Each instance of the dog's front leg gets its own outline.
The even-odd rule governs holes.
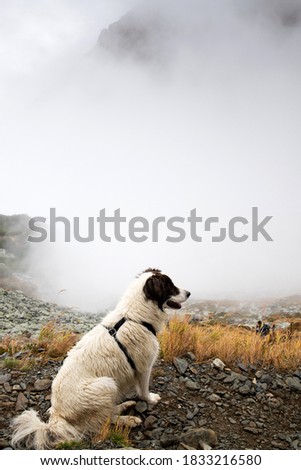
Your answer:
[[[151,371],[151,367],[150,369],[143,373],[138,373],[137,380],[136,389],[138,396],[141,400],[145,401],[151,404],[155,404],[160,401],[161,397],[157,394],[149,392],[149,384]]]

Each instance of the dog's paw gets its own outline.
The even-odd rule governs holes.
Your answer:
[[[160,395],[158,395],[160,394],[150,393],[146,401],[150,404],[154,404],[158,403],[161,399]]]
[[[142,419],[138,418],[138,416],[127,416],[126,419],[126,425],[130,428],[134,428],[141,425],[139,424],[142,424]]]

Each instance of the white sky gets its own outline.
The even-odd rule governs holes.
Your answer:
[[[300,63],[301,23],[285,27],[286,19],[297,16],[300,1],[190,0],[186,2],[159,1],[159,12],[169,23],[166,42],[155,30],[153,41],[169,57],[164,64],[140,63],[127,59],[115,61],[106,56],[88,59],[87,55],[96,44],[101,29],[116,21],[137,2],[132,1],[20,0],[0,0],[0,157],[1,161],[0,214],[26,213],[32,216],[48,216],[50,207],[55,207],[61,216],[80,216],[84,227],[88,216],[97,217],[99,209],[106,208],[109,214],[117,207],[128,218],[139,215],[151,218],[162,215],[187,217],[193,207],[203,217],[218,216],[225,221],[238,214],[249,218],[252,206],[258,206],[262,216],[274,215],[268,227],[274,242],[199,244],[188,241],[180,243],[103,243],[98,240],[92,244],[43,244],[33,262],[39,278],[49,286],[54,300],[56,291],[66,289],[61,300],[76,306],[95,309],[112,304],[134,275],[148,266],[162,267],[182,287],[189,289],[195,297],[282,295],[300,293],[301,264],[300,193]]]

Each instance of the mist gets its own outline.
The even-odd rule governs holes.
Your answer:
[[[222,226],[234,216],[250,217],[252,207],[258,207],[261,217],[274,216],[268,226],[273,242],[268,242],[262,237],[256,242],[235,243],[228,239],[220,243],[212,243],[209,238],[198,244],[189,237],[178,243],[168,243],[163,232],[157,242],[104,242],[97,238],[89,243],[56,241],[31,244],[30,272],[42,295],[49,300],[91,311],[111,308],[133,277],[149,266],[159,268],[171,276],[176,284],[191,291],[193,299],[214,298],[278,297],[300,293],[301,268],[300,221],[301,192],[300,188],[301,0],[185,0],[152,2],[118,1],[107,2],[92,0],[86,4],[75,0],[22,2],[11,0],[0,2],[0,128],[1,182],[0,189],[1,213],[48,217],[50,208],[55,208],[58,215],[70,218],[79,217],[82,236],[88,231],[87,217],[96,217],[103,207],[110,216],[118,207],[127,219],[140,215],[151,221],[156,217],[187,217],[194,207],[202,218],[218,216]]]

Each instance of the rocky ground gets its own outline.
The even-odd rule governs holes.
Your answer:
[[[53,321],[64,327],[70,328],[74,331],[80,333],[87,331],[100,321],[104,314],[102,313],[87,313],[74,309],[48,302],[32,297],[26,296],[23,292],[3,289],[0,288],[0,338],[5,335],[10,334],[15,335],[29,332],[33,334],[37,333],[43,325]]]
[[[132,447],[144,449],[178,449],[186,446],[200,448],[204,439],[200,437],[200,428],[211,429],[214,433],[206,443],[218,449],[301,449],[301,368],[288,372],[282,372],[271,369],[263,369],[259,366],[238,363],[230,368],[217,360],[201,364],[196,363],[193,354],[188,353],[185,357],[175,358],[171,364],[159,359],[153,369],[151,390],[160,394],[162,398],[160,403],[152,408],[143,402],[137,402],[131,413],[141,417],[143,424],[132,431],[130,437]],[[1,368],[0,373],[0,403],[2,409],[0,419],[0,448],[9,448],[11,419],[17,414],[31,407],[37,410],[43,419],[47,420],[47,411],[50,406],[51,383],[62,363],[50,359],[46,364],[24,371]],[[0,335],[30,332],[34,334],[38,332],[41,326],[51,320],[81,333],[90,329],[101,319],[102,314],[87,314],[29,297],[20,292],[0,289]],[[109,441],[99,444],[85,444],[86,447],[103,448],[113,448],[115,444]],[[0,357],[0,361],[7,358],[7,353],[3,353],[5,357]],[[20,353],[16,352],[13,357],[18,358]]]
[[[266,370],[238,363],[236,368],[227,368],[219,361],[213,361],[203,364],[196,364],[191,353],[182,358],[175,358],[171,365],[159,360],[154,368],[151,389],[161,395],[162,401],[155,406],[149,406],[144,402],[138,401],[130,413],[142,418],[143,424],[132,431],[130,437],[132,447],[143,449],[175,449],[188,447],[201,448],[199,433],[201,428],[209,428],[215,432],[217,438],[206,443],[218,449],[301,449],[301,368],[291,373],[281,373],[271,369]],[[43,419],[47,420],[47,411],[50,405],[51,383],[61,364],[51,361],[44,366],[27,371],[17,371],[3,370],[0,379],[0,394],[2,409],[0,421],[0,448],[9,448],[11,418],[26,409],[31,407],[38,410]],[[114,448],[114,444],[110,441],[100,444],[86,444],[87,447],[102,448]]]

